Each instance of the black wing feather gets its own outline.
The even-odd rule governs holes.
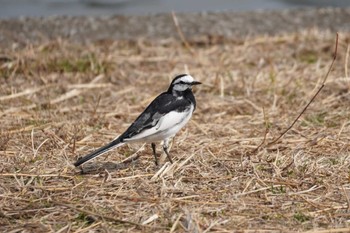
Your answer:
[[[120,137],[121,141],[126,138],[129,138],[139,133],[156,125],[162,116],[163,116],[171,111],[183,111],[188,108],[191,103],[184,98],[178,98],[171,94],[166,92],[164,92],[153,100],[134,122]]]

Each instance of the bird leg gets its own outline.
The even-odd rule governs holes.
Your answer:
[[[163,149],[166,154],[168,159],[170,162],[171,163],[173,163],[172,159],[168,151],[169,143],[169,139],[165,139],[163,145]]]
[[[158,158],[156,152],[156,144],[155,143],[151,143],[151,148],[152,146],[153,153],[155,160],[155,165],[158,166],[159,165],[158,160]]]

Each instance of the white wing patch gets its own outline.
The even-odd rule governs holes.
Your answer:
[[[135,142],[139,141],[152,142],[163,140],[173,136],[188,122],[191,117],[193,110],[193,106],[183,112],[177,112],[173,111],[161,117],[157,124],[153,127],[145,130],[134,136],[124,140],[127,142]]]

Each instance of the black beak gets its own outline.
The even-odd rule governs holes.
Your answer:
[[[193,85],[199,85],[203,83],[196,81],[194,81],[190,84]]]

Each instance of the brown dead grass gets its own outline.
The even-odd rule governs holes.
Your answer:
[[[350,77],[345,76],[345,58],[350,35],[340,33],[338,58],[326,86],[297,124],[276,144],[270,147],[263,147],[249,159],[247,155],[260,144],[264,137],[265,127],[269,128],[267,143],[280,134],[291,122],[316,91],[331,62],[335,35],[315,30],[299,34],[291,34],[274,37],[261,36],[239,41],[217,38],[199,38],[189,42],[194,55],[175,41],[103,41],[85,46],[62,41],[52,41],[40,46],[28,46],[24,48],[0,48],[0,116],[1,122],[0,155],[0,227],[1,231],[66,232],[110,231],[117,232],[215,232],[241,231],[248,232],[312,231],[321,232],[325,229],[341,232],[349,231],[350,166],[350,92]],[[175,162],[172,166],[164,160],[159,168],[155,167],[149,144],[124,146],[84,166],[84,174],[71,165],[77,158],[102,145],[122,133],[152,99],[167,87],[174,75],[187,71],[205,84],[195,89],[198,105],[192,120],[176,137],[171,150]],[[136,162],[119,163],[134,153],[142,156]],[[263,107],[267,113],[264,121]]]

